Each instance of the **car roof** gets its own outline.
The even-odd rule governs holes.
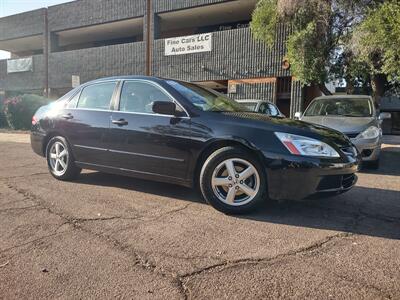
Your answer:
[[[113,80],[119,80],[140,79],[157,81],[161,80],[165,80],[165,79],[157,77],[152,76],[136,75],[128,75],[124,76],[118,76],[106,77],[93,80],[86,83],[87,84],[93,83],[106,81]]]
[[[139,80],[145,80],[152,81],[158,83],[168,81],[170,80],[185,83],[193,83],[188,81],[178,79],[170,78],[166,78],[153,76],[137,75],[125,75],[121,76],[115,76],[99,78],[85,83],[80,86],[86,86],[92,84],[115,80],[130,80],[134,79]]]
[[[331,95],[329,96],[322,96],[315,98],[315,100],[326,99],[367,99],[372,100],[372,97],[368,95]]]
[[[234,101],[237,101],[235,102],[242,103],[266,103],[273,104],[272,102],[265,100],[249,99],[239,99]]]

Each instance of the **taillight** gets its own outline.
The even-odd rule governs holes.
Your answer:
[[[38,122],[38,120],[35,115],[34,117],[33,115],[32,120],[32,125],[36,125]]]

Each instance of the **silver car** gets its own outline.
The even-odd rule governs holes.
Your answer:
[[[247,100],[235,100],[243,106],[252,111],[264,114],[275,117],[280,117],[285,118],[285,115],[281,113],[277,106],[271,102],[263,100],[249,99],[245,99]]]
[[[381,124],[383,119],[390,118],[390,114],[386,113],[382,113],[378,116],[375,108],[373,99],[368,96],[357,96],[353,95],[347,96],[340,95],[338,96],[324,96],[314,99],[305,111],[303,115],[300,113],[295,113],[295,118],[304,121],[329,127],[339,131],[347,135],[351,140],[361,154],[363,161],[368,163],[372,168],[379,168],[379,159],[382,141],[382,135]]]

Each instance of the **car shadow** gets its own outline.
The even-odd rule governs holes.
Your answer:
[[[400,239],[400,192],[396,191],[384,190],[356,186],[348,193],[334,197],[303,201],[287,201],[281,202],[269,201],[255,213],[231,217],[235,218],[252,220],[259,222],[279,224],[325,230],[339,231],[357,234],[394,239]],[[82,173],[76,183],[88,185],[112,187],[170,198],[204,204],[206,204],[199,192],[194,189],[173,185],[96,172]]]
[[[382,150],[380,158],[380,165],[379,169],[372,169],[368,167],[368,165],[362,168],[360,172],[370,174],[383,175],[400,176],[400,153],[399,148],[391,147],[387,147],[383,149]]]
[[[87,173],[82,173],[76,181],[76,183],[97,186],[113,187],[145,193],[182,200],[200,203],[204,202],[199,192],[194,189],[187,188],[180,186],[171,184],[156,182],[134,178],[124,176],[109,174],[98,172],[85,172]]]
[[[243,218],[264,222],[324,230],[340,231],[354,234],[394,239],[400,239],[400,191],[385,190],[356,186],[348,193],[333,197],[302,201],[287,201],[278,203],[273,201],[265,205],[264,209],[250,215],[240,216]]]

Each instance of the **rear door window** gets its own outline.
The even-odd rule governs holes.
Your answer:
[[[81,93],[79,99],[78,103],[77,108],[87,109],[106,110],[110,110],[110,103],[116,86],[116,82],[109,82],[103,83],[95,84],[85,87]]]

